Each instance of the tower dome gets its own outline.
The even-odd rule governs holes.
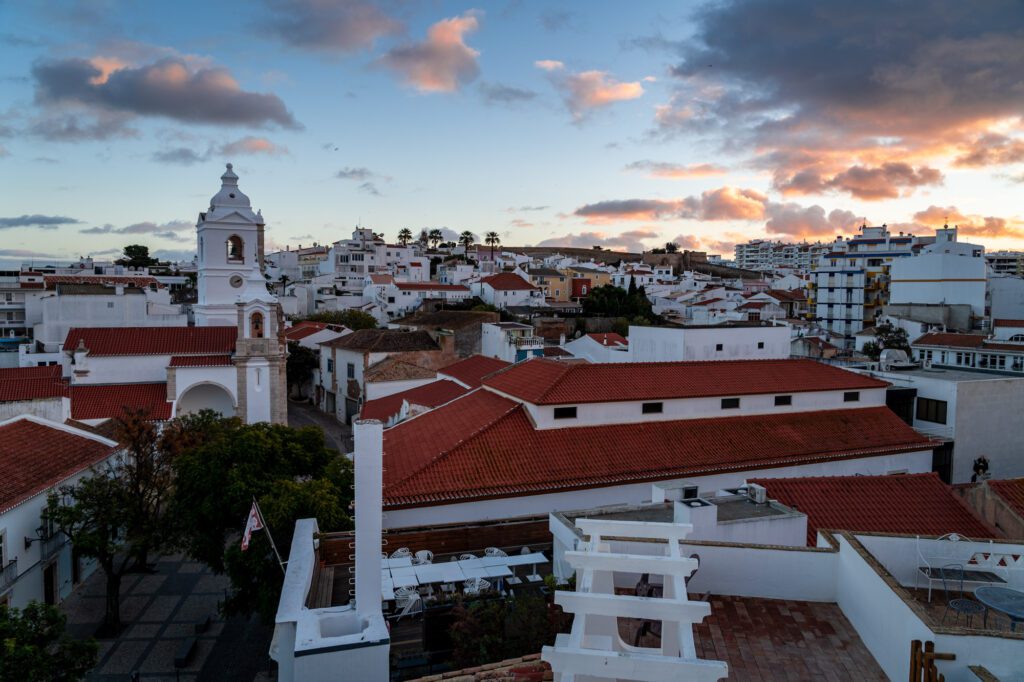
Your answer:
[[[234,173],[232,163],[227,163],[225,172],[221,177],[222,185],[220,190],[211,198],[209,212],[215,216],[222,215],[232,211],[238,212],[255,222],[256,218],[251,209],[251,203],[249,197],[238,188],[238,175]],[[208,214],[207,220],[211,219]]]

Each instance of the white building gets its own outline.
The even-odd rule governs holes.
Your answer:
[[[738,322],[708,326],[662,327],[629,326],[629,362],[663,362],[719,360],[784,359],[790,357],[791,330],[787,325],[764,322],[746,323]]]
[[[496,322],[481,324],[481,355],[511,363],[519,362],[529,358],[543,355],[544,339],[534,335],[534,328],[530,325],[512,322]]]
[[[400,281],[389,275],[375,275],[368,278],[363,293],[364,303],[372,303],[378,320],[383,325],[395,319],[403,317],[419,310],[424,301],[430,300],[445,303],[460,303],[471,297],[469,288],[460,284],[445,284],[440,282],[422,281]]]
[[[334,285],[343,297],[361,297],[366,277],[373,274],[395,274],[395,267],[400,264],[407,265],[414,261],[425,261],[418,253],[419,248],[418,243],[414,242],[407,246],[387,244],[383,238],[373,233],[371,228],[358,228],[352,232],[352,239],[335,242],[330,249],[330,255],[321,268],[321,274],[329,273],[333,275]]]
[[[893,262],[890,271],[889,304],[961,304],[970,305],[976,319],[981,320],[985,315],[986,291],[986,264],[983,256],[984,247],[957,241],[957,227],[936,230],[936,242],[922,247],[916,257],[898,259]]]
[[[529,283],[523,276],[509,272],[502,272],[483,278],[473,285],[474,293],[483,301],[500,309],[517,306],[543,306],[545,302],[543,291]]]
[[[803,272],[809,272],[828,249],[829,245],[818,243],[792,243],[757,239],[734,246],[735,267],[748,270],[767,271],[782,269],[791,269]]]
[[[629,340],[616,333],[593,333],[584,335],[565,344],[564,348],[575,357],[584,359],[590,362],[630,362],[629,345]]]

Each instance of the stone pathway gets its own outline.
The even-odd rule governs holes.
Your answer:
[[[311,425],[320,427],[324,432],[327,447],[343,453],[352,452],[352,436],[351,427],[336,420],[333,415],[321,411],[309,403],[288,402],[288,425],[294,428],[298,428]]]
[[[229,583],[227,577],[214,575],[203,564],[186,560],[179,556],[162,557],[156,564],[157,572],[151,575],[130,575],[123,579],[121,613],[125,628],[117,639],[99,640],[99,663],[87,679],[99,682],[125,682],[133,671],[139,671],[141,680],[197,680],[225,627],[225,622],[218,612],[218,605]],[[94,634],[103,616],[105,586],[103,572],[98,570],[63,603],[62,607],[67,615],[69,634],[85,638]],[[196,647],[187,667],[178,671],[173,664],[176,653],[184,638],[197,637]],[[205,632],[197,634],[194,626],[208,617],[212,620]]]

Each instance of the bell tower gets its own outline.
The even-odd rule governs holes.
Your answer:
[[[198,299],[194,308],[195,324],[199,326],[236,325],[235,303],[245,300],[251,285],[250,279],[254,268],[258,274],[262,271],[262,247],[264,239],[264,221],[261,213],[252,211],[250,199],[238,188],[238,177],[233,171],[232,164],[228,163],[225,172],[221,177],[222,185],[220,191],[212,197],[208,211],[199,214],[197,232],[198,275],[197,279]]]

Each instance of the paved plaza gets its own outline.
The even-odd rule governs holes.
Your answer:
[[[125,626],[119,638],[99,640],[99,662],[87,679],[97,682],[126,682],[133,671],[139,671],[139,680],[180,680],[184,682],[207,680],[253,680],[257,673],[268,668],[267,650],[272,629],[259,623],[258,619],[234,618],[227,621],[218,613],[218,602],[223,599],[229,583],[226,577],[212,574],[205,565],[174,556],[159,559],[154,575],[127,575],[122,584],[121,616]],[[72,635],[85,638],[94,635],[104,613],[104,575],[98,570],[61,605],[68,618],[68,630]],[[175,657],[183,641],[189,637],[196,637],[196,646],[186,666],[180,670],[175,668]],[[209,626],[197,633],[196,624],[205,622],[209,618]]]

